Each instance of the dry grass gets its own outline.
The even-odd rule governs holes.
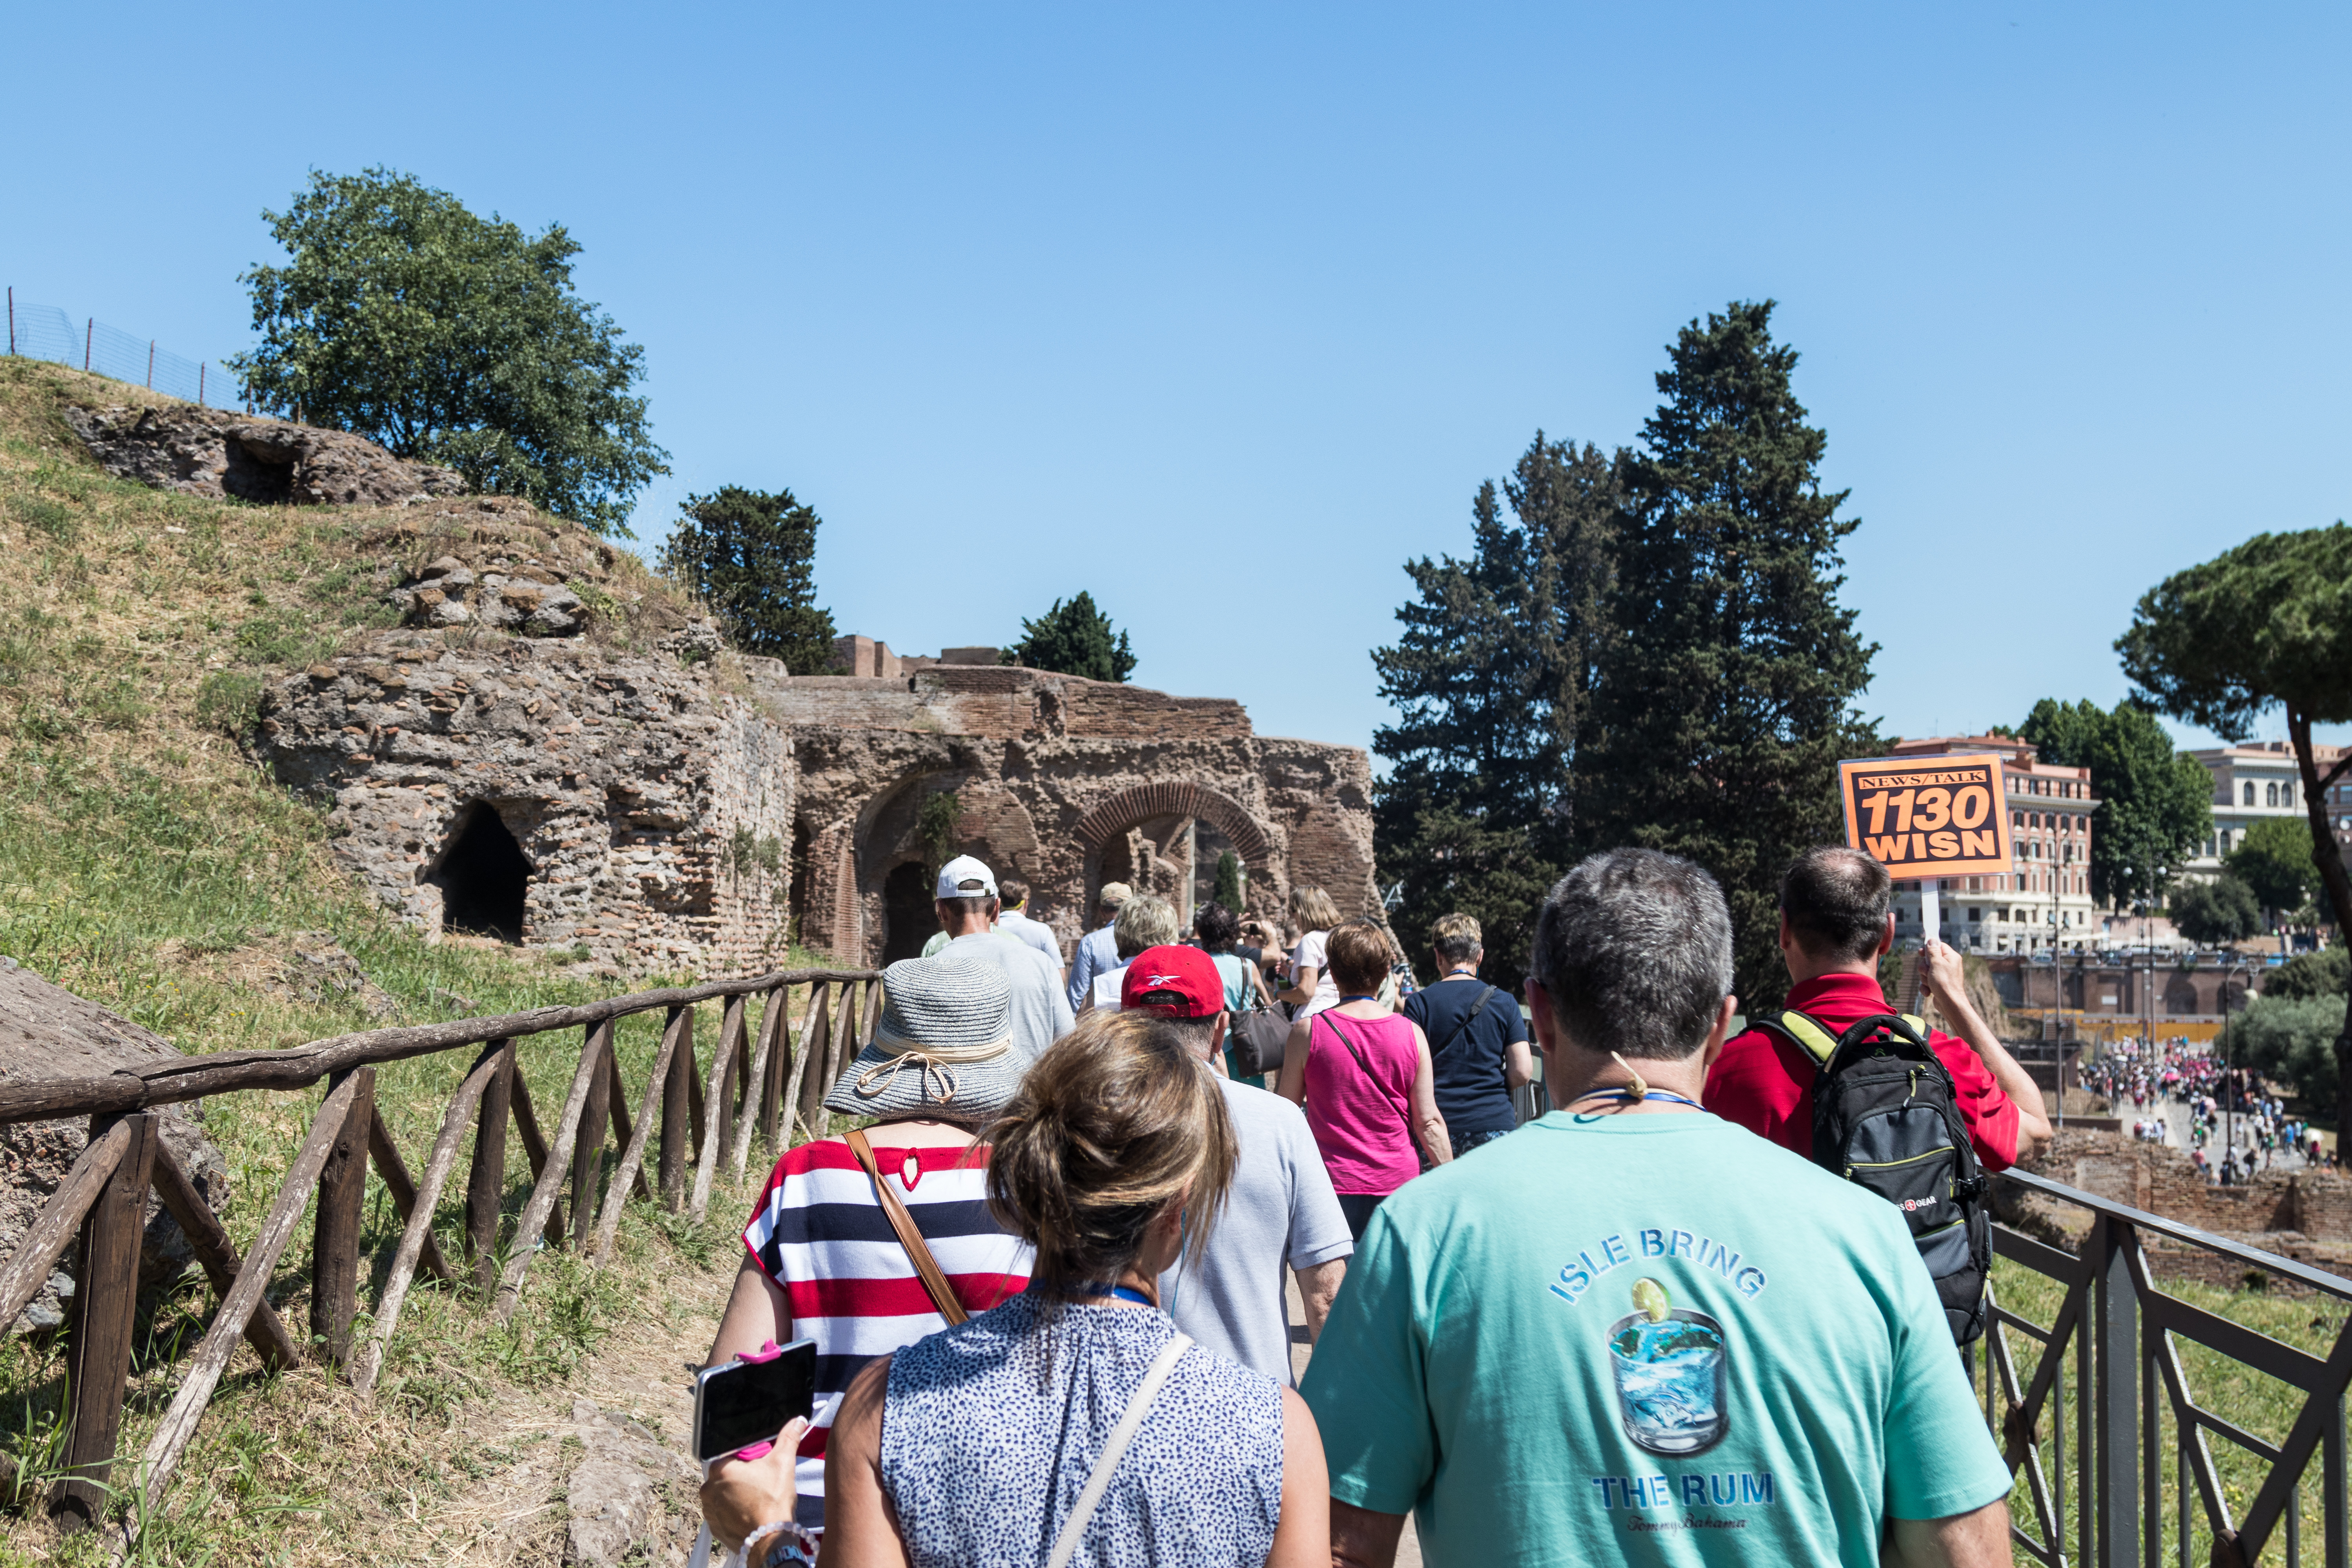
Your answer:
[[[235,737],[271,670],[316,661],[387,620],[380,590],[398,552],[418,550],[414,514],[263,507],[158,493],[104,475],[58,416],[63,404],[165,404],[138,389],[37,362],[0,358],[0,952],[197,1052],[278,1046],[366,1027],[589,999],[606,989],[560,955],[457,942],[429,946],[362,901],[328,858],[320,810],[274,785]],[[559,1560],[575,1394],[665,1426],[684,1383],[682,1363],[705,1349],[734,1268],[733,1230],[751,1197],[748,1182],[722,1182],[704,1227],[633,1204],[614,1261],[600,1273],[559,1252],[540,1257],[511,1328],[496,1327],[472,1293],[421,1284],[408,1301],[375,1397],[362,1400],[314,1367],[270,1378],[242,1348],[200,1429],[164,1518],[148,1522],[136,1552],[158,1563],[513,1563]],[[320,1098],[315,1091],[216,1099],[205,1115],[232,1172],[224,1221],[241,1246],[251,1239]],[[214,1305],[199,1274],[165,1283],[144,1310],[124,1451],[142,1448]],[[52,1460],[64,1394],[61,1344],[37,1336],[0,1341],[0,1448],[36,1476]],[[420,1168],[467,1058],[455,1053],[383,1068],[377,1098],[413,1169]],[[624,643],[675,620],[685,601],[624,552],[603,578],[604,640]],[[299,931],[338,942],[367,974],[365,992],[288,984],[287,954]],[[98,1560],[100,1541],[54,1542],[37,1511],[0,1511],[0,1563]],[[571,1034],[522,1042],[521,1060],[544,1120],[561,1106],[580,1042]],[[298,1333],[308,1321],[307,1224],[274,1275],[269,1297]],[[364,1306],[381,1287],[399,1226],[380,1183],[371,1183]],[[635,1018],[617,1034],[633,1112],[651,1064],[656,1020]],[[462,1158],[436,1223],[452,1257],[467,1168]],[[520,1208],[530,1173],[511,1139],[506,1206]],[[716,1034],[716,1007],[698,1026],[705,1060]]]

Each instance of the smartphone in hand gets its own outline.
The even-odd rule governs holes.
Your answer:
[[[762,1455],[789,1421],[812,1417],[816,1352],[814,1339],[800,1339],[782,1347],[768,1342],[759,1353],[697,1372],[692,1451],[701,1462],[730,1456],[750,1459]]]

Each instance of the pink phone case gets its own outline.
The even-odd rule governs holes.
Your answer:
[[[759,1352],[738,1355],[737,1362],[747,1363],[759,1363],[773,1360],[782,1354],[782,1348],[772,1340],[767,1340]],[[774,1447],[772,1440],[764,1440],[738,1450],[735,1456],[740,1461],[752,1461],[765,1457]]]

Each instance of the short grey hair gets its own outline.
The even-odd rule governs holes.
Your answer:
[[[1727,908],[1720,888],[1707,872],[1689,861],[1652,850],[1622,847],[1587,858],[1552,887],[1538,918],[1530,964],[1530,976],[1543,985],[1565,1038],[1586,1050],[1661,1061],[1684,1060],[1701,1048],[1732,981],[1732,939]]]
[[[1123,962],[1151,947],[1175,943],[1180,931],[1180,919],[1174,907],[1165,900],[1145,892],[1129,897],[1120,907],[1114,921],[1114,943],[1118,955]]]

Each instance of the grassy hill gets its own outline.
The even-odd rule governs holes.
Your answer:
[[[283,1046],[349,1030],[587,999],[614,988],[519,950],[462,938],[430,946],[362,900],[331,861],[320,811],[275,785],[239,746],[260,683],[274,668],[314,663],[393,618],[381,593],[415,539],[416,512],[268,507],[161,493],[106,475],[58,416],[65,405],[166,404],[139,389],[39,362],[0,358],[0,952],[163,1035],[188,1052]],[[428,1500],[479,1478],[483,1460],[448,1440],[467,1404],[507,1388],[560,1385],[608,1331],[725,1289],[739,1195],[725,1194],[702,1234],[649,1211],[631,1214],[619,1262],[594,1277],[562,1255],[541,1258],[513,1328],[491,1331],[478,1305],[420,1285],[374,1403],[362,1408],[314,1368],[268,1380],[244,1351],[192,1452],[174,1517],[149,1532],[144,1549],[156,1562],[423,1561],[434,1554],[399,1522]],[[206,1107],[207,1129],[230,1163],[234,1197],[224,1217],[241,1246],[254,1234],[319,1096],[313,1092],[219,1099]],[[0,1448],[37,1477],[51,1460],[63,1390],[59,1346],[38,1336],[0,1341]],[[150,1324],[125,1439],[135,1455],[176,1384],[173,1344],[191,1346],[212,1303],[196,1276],[166,1291]],[[589,598],[598,641],[628,647],[682,620],[685,601],[624,552]],[[453,1056],[385,1068],[378,1100],[415,1167],[466,1064]],[[0,1562],[91,1554],[95,1542],[53,1548],[36,1510],[0,1516]],[[524,1046],[524,1067],[541,1105],[560,1105],[578,1040],[546,1037]],[[306,1321],[307,1224],[270,1292],[290,1325]],[[289,952],[332,942],[351,954],[370,984],[306,975]],[[654,1024],[639,1020],[620,1036],[624,1073],[640,1085],[651,1060]],[[369,1200],[379,1282],[398,1227],[379,1187]],[[510,1210],[520,1205],[527,1166],[509,1171]]]

